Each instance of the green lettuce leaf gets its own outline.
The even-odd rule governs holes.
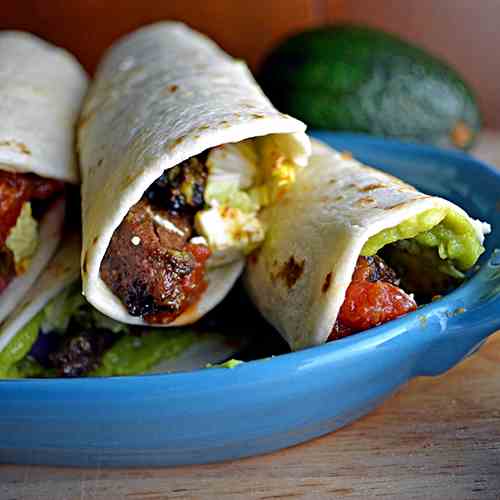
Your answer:
[[[81,292],[81,285],[79,281],[65,289],[43,308],[43,322],[41,327],[44,332],[55,331],[64,335],[71,320],[74,319],[83,327],[89,329],[95,328],[100,329],[106,329],[116,333],[127,333],[129,330],[129,326],[107,317],[94,308],[86,301]]]
[[[16,224],[10,231],[5,243],[6,247],[11,250],[13,254],[17,272],[22,273],[29,265],[31,258],[37,250],[39,241],[38,222],[33,218],[31,206],[30,202],[25,202],[22,207],[20,214],[17,219]]]

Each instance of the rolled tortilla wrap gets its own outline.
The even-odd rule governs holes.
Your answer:
[[[315,141],[309,167],[299,172],[296,182],[280,204],[265,210],[263,216],[269,227],[264,245],[250,257],[244,280],[252,299],[266,319],[274,325],[294,350],[325,343],[331,335],[352,282],[359,256],[383,255],[387,263],[397,270],[404,258],[415,258],[417,266],[417,279],[430,270],[423,267],[423,258],[436,268],[429,271],[435,277],[426,277],[431,281],[439,275],[452,279],[473,266],[482,251],[483,235],[489,231],[488,225],[472,219],[459,207],[444,199],[423,194],[404,182],[387,174],[361,164],[346,154],[341,154]],[[410,267],[403,267],[401,285],[405,286],[412,274]]]
[[[79,179],[74,150],[74,133],[76,121],[87,85],[87,76],[75,58],[69,53],[27,33],[11,31],[0,32],[0,159],[0,174],[2,213],[0,223],[4,224],[8,214],[8,197],[14,188],[9,191],[5,186],[26,175],[32,187],[35,178],[32,173],[41,178],[37,181],[44,189],[55,180],[77,184]],[[30,234],[39,240],[32,245],[32,250],[22,263],[16,262],[15,278],[10,274],[7,286],[0,292],[0,324],[22,298],[52,257],[60,238],[64,217],[64,203],[60,200],[54,202],[32,217],[31,210],[31,200],[28,195],[23,203],[24,229],[30,224],[39,226]],[[5,245],[9,246],[8,235],[12,235],[16,222],[16,218],[5,229],[10,232],[0,239],[0,260],[6,260]],[[21,241],[27,238],[19,225],[14,239]],[[60,186],[46,203],[62,192]],[[0,268],[5,270],[5,263],[0,263]],[[18,222],[21,215],[16,215]]]
[[[244,63],[231,58],[209,39],[179,23],[164,22],[143,28],[119,41],[108,51],[100,65],[83,110],[78,133],[78,143],[82,173],[82,210],[83,232],[82,267],[83,290],[87,300],[103,313],[117,320],[132,324],[145,324],[142,314],[132,315],[103,279],[100,270],[114,233],[143,195],[165,172],[202,153],[257,137],[267,137],[280,158],[296,166],[305,166],[311,149],[304,124],[275,110],[256,84]],[[198,301],[162,327],[192,323],[217,304],[226,294],[242,271],[245,249],[227,253],[218,261],[215,248],[209,241],[212,262],[207,264],[205,276],[208,287]],[[198,221],[199,211],[195,217],[201,228],[199,232],[208,231],[218,243],[229,239],[219,211],[225,207],[214,206],[212,212]],[[133,244],[142,245],[140,238],[132,236]],[[212,223],[223,227],[219,232],[211,228]],[[231,206],[230,214],[242,215]],[[244,176],[236,164],[236,175]],[[252,187],[252,181],[246,183],[244,189]]]

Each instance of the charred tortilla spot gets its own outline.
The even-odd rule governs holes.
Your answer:
[[[407,201],[402,201],[404,202],[397,203],[393,205],[386,207],[383,208],[386,210],[390,210],[398,208],[402,208],[406,206],[406,205],[410,203]]]
[[[209,129],[211,127],[208,125],[203,125],[199,127],[198,126],[198,130],[200,130],[200,131]]]
[[[31,155],[31,151],[30,150],[24,143],[15,141],[16,140],[2,140],[4,141],[0,141],[0,147],[7,147],[17,149],[17,151],[21,153],[29,156]]]
[[[173,145],[176,146],[180,144],[185,140],[185,136],[181,136],[179,137],[174,141]]]
[[[176,92],[179,88],[178,85],[172,84],[167,86],[161,91],[161,96],[166,96]]]
[[[341,159],[346,160],[351,160],[353,157],[351,152],[349,151],[342,151],[340,154]]]
[[[92,245],[95,245],[97,243],[98,239],[97,235],[93,240],[92,243]]]
[[[323,282],[322,289],[322,293],[326,293],[329,290],[331,283],[332,272],[329,272],[325,277],[324,284]]]
[[[385,184],[379,183],[375,183],[373,184],[369,184],[359,189],[361,190],[358,191],[362,192],[366,192],[378,189],[386,188],[387,187]]]
[[[377,202],[373,199],[374,198],[369,197],[365,197],[360,199],[356,202],[356,205],[361,206],[367,206],[374,205],[372,204]]]
[[[279,272],[277,273],[276,278],[281,278],[286,284],[289,289],[295,285],[302,275],[304,270],[305,264],[305,259],[300,262],[296,261],[294,256],[291,256],[283,265]]]
[[[103,163],[104,159],[102,158],[98,161],[97,166],[101,166]]]
[[[259,119],[265,118],[265,115],[257,113],[253,113],[250,115],[254,118]]]

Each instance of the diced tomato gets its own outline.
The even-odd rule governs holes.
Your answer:
[[[370,281],[370,266],[366,258],[360,257],[351,283],[346,292],[346,297],[340,309],[339,315],[328,340],[334,340],[365,330],[392,320],[416,309],[417,305],[414,299],[397,286],[391,283],[382,280]]]
[[[204,279],[205,269],[205,263],[210,255],[210,250],[205,245],[198,245],[188,244],[183,248],[192,254],[196,261],[195,268],[189,275],[184,278],[182,286],[186,294],[190,298],[189,303],[191,304],[197,301],[202,292],[206,289],[206,283]]]
[[[32,174],[18,174],[4,171],[0,171],[0,248],[4,245],[10,230],[15,224],[20,213],[24,202],[33,199],[43,200],[48,198],[57,192],[63,191],[63,182],[42,178]]]
[[[29,178],[30,178],[32,190],[30,195],[30,199],[43,200],[49,199],[53,195],[62,191],[64,187],[64,182],[57,180],[44,178],[30,174],[28,174]]]

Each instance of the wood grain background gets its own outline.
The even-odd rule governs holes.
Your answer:
[[[233,55],[247,59],[254,68],[275,42],[286,35],[315,25],[342,20],[362,22],[392,31],[420,44],[453,63],[476,88],[487,125],[500,127],[500,58],[497,54],[500,43],[500,0],[248,0],[3,0],[0,11],[0,29],[24,29],[35,33],[74,52],[89,71],[93,70],[102,51],[117,37],[144,24],[163,19],[175,19],[184,21],[214,38]]]

